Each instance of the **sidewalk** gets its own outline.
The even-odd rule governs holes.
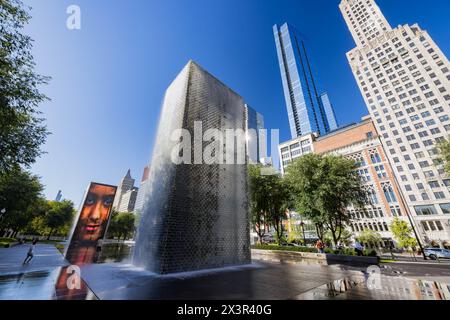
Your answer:
[[[29,244],[19,245],[9,248],[0,248],[0,276],[19,274],[40,271],[47,271],[54,268],[66,266],[68,264],[64,260],[61,254],[54,245],[46,244],[38,244],[36,246],[34,257],[28,265],[23,266],[22,264],[26,256],[29,248]]]
[[[450,259],[445,259],[433,260],[429,259],[425,260],[424,259],[422,255],[416,255],[415,259],[411,255],[403,254],[394,254],[395,260],[393,260],[391,255],[389,254],[384,254],[379,258],[382,260],[389,260],[389,263],[412,263],[431,264],[446,265],[450,265]]]
[[[55,288],[55,284],[60,272],[60,268],[67,265],[61,254],[53,245],[43,244],[37,244],[33,260],[27,265],[23,266],[22,264],[27,254],[29,245],[20,245],[5,249],[6,248],[0,248],[0,300],[49,300],[54,298]]]

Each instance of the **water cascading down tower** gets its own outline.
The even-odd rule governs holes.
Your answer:
[[[219,141],[202,135],[210,129],[218,129],[222,132],[230,129],[242,133],[245,129],[245,104],[242,98],[191,60],[168,88],[165,95],[151,163],[150,185],[146,192],[133,258],[134,265],[162,274],[217,268],[228,266],[247,264],[251,262],[249,231],[249,213],[247,171],[245,152],[245,143],[239,143],[238,138],[231,140],[236,148],[230,148],[230,140],[225,138]],[[215,141],[217,148],[212,153],[228,151],[222,162],[212,162],[204,157],[211,148],[211,141]],[[184,129],[188,134],[179,139],[174,139],[174,133]],[[179,164],[174,160],[174,153],[176,158],[190,159]],[[244,148],[244,162],[238,162],[242,156],[242,144]],[[179,145],[192,146],[181,149]]]

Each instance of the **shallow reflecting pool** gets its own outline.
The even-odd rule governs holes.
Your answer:
[[[130,263],[131,261],[134,245],[127,243],[107,243],[102,246],[102,250],[97,263]]]

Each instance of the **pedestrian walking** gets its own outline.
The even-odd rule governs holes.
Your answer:
[[[316,243],[316,246],[315,244],[317,251],[318,249],[318,253],[324,253],[324,248],[325,246],[323,242],[319,239]]]
[[[355,250],[358,256],[363,256],[363,252],[364,248],[358,241],[355,241]]]
[[[23,263],[23,265],[27,264],[32,260],[34,256],[34,252],[37,241],[37,239],[34,239],[31,244],[27,253],[27,257],[25,259]]]

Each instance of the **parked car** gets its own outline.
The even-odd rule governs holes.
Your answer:
[[[425,256],[433,260],[442,259],[450,259],[450,250],[446,249],[434,248],[427,248],[425,249],[424,250]]]
[[[280,245],[287,247],[296,247],[299,246],[293,243],[283,243]]]

